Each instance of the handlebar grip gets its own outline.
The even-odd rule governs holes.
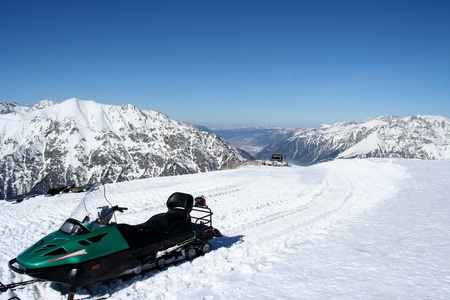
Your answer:
[[[115,209],[116,210],[120,212],[122,212],[129,209],[126,207],[120,207],[116,206],[114,207]]]

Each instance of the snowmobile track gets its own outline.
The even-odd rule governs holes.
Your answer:
[[[299,205],[295,208],[270,215],[260,219],[245,229],[240,233],[244,235],[244,240],[252,243],[256,243],[262,240],[272,240],[279,236],[285,236],[292,232],[303,232],[305,235],[315,223],[322,223],[327,222],[327,218],[332,218],[333,214],[338,212],[344,207],[353,191],[354,188],[348,179],[343,175],[335,173],[331,173],[326,175],[325,185],[320,187],[320,190],[316,190],[303,198],[312,199],[305,204],[301,201],[298,201]]]

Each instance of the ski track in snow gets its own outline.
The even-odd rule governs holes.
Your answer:
[[[106,194],[111,203],[129,207],[126,213],[117,215],[117,221],[135,224],[146,221],[152,215],[166,210],[164,201],[175,191],[191,193],[195,196],[204,195],[214,214],[213,225],[223,233],[225,237],[212,239],[213,251],[190,262],[185,262],[170,266],[161,271],[154,270],[130,279],[118,279],[78,289],[76,299],[214,299],[268,299],[279,298],[302,299],[346,299],[350,298],[379,299],[379,294],[398,299],[425,299],[411,294],[395,294],[395,284],[386,291],[375,282],[380,278],[373,278],[371,284],[363,280],[358,267],[363,266],[365,257],[375,255],[370,248],[370,238],[363,232],[354,239],[361,244],[352,247],[358,255],[355,261],[346,261],[346,256],[341,254],[333,259],[334,249],[346,249],[340,241],[346,241],[345,237],[335,238],[343,232],[351,231],[354,223],[358,224],[361,216],[367,214],[406,189],[401,183],[409,178],[408,165],[401,160],[377,159],[336,161],[308,167],[293,167],[285,168],[258,166],[244,167],[239,169],[173,177],[155,178],[107,185]],[[16,204],[1,202],[0,206],[3,213],[0,217],[0,279],[4,284],[29,279],[8,269],[7,262],[46,234],[58,229],[78,203],[83,194],[69,194],[52,197],[39,197]],[[8,299],[16,294],[22,299],[66,299],[67,288],[57,284],[40,283],[25,288],[0,294],[0,299]],[[369,265],[365,271],[376,273],[387,266]],[[313,260],[316,250],[324,255]],[[443,279],[450,286],[450,275]],[[353,276],[359,279],[348,281]],[[354,280],[360,285],[354,287]]]

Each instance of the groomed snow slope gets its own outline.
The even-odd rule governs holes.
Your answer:
[[[213,251],[202,257],[124,280],[115,280],[78,289],[76,299],[183,299],[425,299],[448,299],[450,295],[450,207],[448,183],[450,179],[450,162],[388,159],[367,159],[363,160],[340,160],[307,167],[280,168],[259,166],[247,166],[239,169],[173,177],[155,178],[107,185],[107,196],[110,202],[131,208],[125,213],[117,216],[119,222],[141,223],[154,214],[165,211],[165,201],[171,193],[178,191],[205,196],[214,213],[214,226],[221,230],[225,237],[213,239]],[[19,204],[0,202],[0,281],[6,283],[30,279],[8,270],[7,262],[40,238],[58,228],[75,207],[82,194],[68,194],[51,197],[38,197]],[[25,288],[0,294],[0,299],[7,299],[16,295],[22,299],[66,299],[67,288],[58,284],[39,283]]]

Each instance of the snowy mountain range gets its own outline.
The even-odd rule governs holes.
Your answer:
[[[230,145],[215,134],[199,130],[192,125],[176,121],[164,114],[151,110],[140,110],[132,105],[105,105],[90,101],[80,100],[73,98],[60,103],[44,100],[32,106],[24,106],[14,103],[0,103],[0,199],[32,190],[45,192],[48,188],[69,184],[81,185],[90,182],[113,182],[160,176],[183,174],[210,171],[245,160],[248,154]]]
[[[394,157],[399,158],[442,159],[446,160],[450,159],[450,119],[442,116],[417,115],[408,117],[399,117],[387,115],[367,120],[361,123],[349,122],[342,122],[331,125],[323,125],[317,128],[283,129],[264,128],[240,129],[217,132],[220,136],[227,138],[232,145],[238,145],[253,154],[256,158],[265,159],[269,158],[271,153],[284,153],[288,160],[296,164],[307,165],[339,158]],[[257,153],[252,153],[252,149],[263,148]]]

